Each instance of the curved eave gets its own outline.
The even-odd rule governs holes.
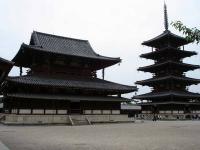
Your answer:
[[[131,100],[124,98],[115,97],[109,96],[104,97],[94,96],[83,96],[67,95],[59,95],[43,94],[34,94],[18,93],[10,93],[6,95],[8,96],[6,97],[19,98],[23,98],[27,100],[32,99],[49,100],[61,100],[70,101],[74,102],[73,101],[77,102],[82,101],[95,101],[112,102],[130,102]]]
[[[152,65],[138,68],[138,71],[150,72],[153,73],[157,71],[158,69],[163,68],[167,66],[171,66],[171,67],[180,69],[185,72],[185,71],[196,70],[194,69],[199,69],[200,67],[199,65],[194,65],[183,63],[171,61],[166,61],[166,62],[154,64]]]
[[[9,61],[0,57],[0,85],[2,83],[7,76],[8,74],[12,68],[14,64],[12,61]]]
[[[74,55],[69,55],[61,53],[49,51],[38,46],[27,45],[23,43],[20,48],[18,52],[15,57],[14,57],[12,61],[16,63],[14,64],[17,66],[30,67],[32,59],[32,57],[31,53],[38,53],[46,55],[53,55],[57,56],[57,55],[66,57],[83,59],[94,62],[99,62],[97,63],[102,64],[102,67],[97,68],[100,69],[108,67],[116,64],[121,62],[121,59],[119,58],[115,58],[103,56],[96,54],[96,56],[95,57]],[[33,54],[35,55],[37,54]]]
[[[155,60],[161,57],[161,56],[165,56],[166,54],[170,54],[171,56],[171,54],[175,55],[180,58],[190,57],[194,55],[197,55],[197,52],[193,51],[180,50],[172,47],[166,47],[155,51],[143,54],[140,55],[141,58],[143,58]]]
[[[145,86],[143,85],[152,86],[158,84],[162,83],[160,82],[165,82],[172,81],[181,82],[181,84],[190,85],[194,84],[198,84],[200,83],[200,79],[196,79],[185,77],[169,76],[165,76],[167,77],[153,78],[141,81],[137,81],[136,84],[142,85]]]
[[[0,64],[1,64],[12,67],[14,64],[14,62],[10,61],[0,57]]]
[[[200,94],[196,93],[186,92],[175,92],[170,91],[166,92],[162,92],[152,93],[152,92],[150,93],[139,95],[133,97],[133,99],[149,100],[153,100],[156,99],[154,100],[165,98],[175,98],[190,99],[200,99]]]
[[[171,32],[167,30],[168,31],[165,31],[161,34],[157,36],[156,37],[151,39],[147,41],[145,41],[141,44],[143,45],[152,47],[156,47],[156,48],[160,46],[160,43],[164,43],[165,42],[166,44],[166,41],[170,41],[176,44],[177,47],[191,43],[191,41],[189,41],[182,37],[172,33]]]
[[[8,82],[13,83],[20,85],[20,84],[34,86],[47,87],[51,87],[69,89],[75,89],[94,91],[98,91],[106,93],[110,93],[123,94],[130,93],[138,90],[136,86],[132,86],[124,85],[108,81],[99,79],[89,80],[81,80],[77,79],[73,80],[69,79],[59,80],[61,79],[43,78],[36,78],[29,76],[31,77],[26,78],[26,76],[21,76],[23,77],[9,77],[6,79]]]

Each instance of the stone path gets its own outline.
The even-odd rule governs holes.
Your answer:
[[[0,150],[9,150],[4,144],[0,141]]]
[[[138,123],[110,124],[86,126],[6,126],[0,125],[0,140],[11,150],[199,150],[200,148],[200,121],[160,121],[156,122],[144,121],[144,123]]]

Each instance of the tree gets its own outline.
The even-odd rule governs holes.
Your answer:
[[[181,32],[185,35],[187,40],[193,42],[197,43],[198,45],[200,41],[200,30],[195,27],[193,28],[189,28],[184,25],[181,21],[174,21],[176,22],[172,22],[171,24],[174,28],[180,32]]]

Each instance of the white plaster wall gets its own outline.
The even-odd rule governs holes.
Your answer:
[[[120,114],[120,110],[112,110],[112,114]]]
[[[45,114],[56,114],[56,110],[45,110]]]
[[[33,109],[33,114],[44,114],[44,110],[42,109]]]
[[[92,110],[84,110],[84,114],[92,114]]]
[[[31,114],[31,109],[19,109],[19,114]]]
[[[13,114],[17,114],[17,109],[12,109],[11,112]]]
[[[101,114],[101,110],[93,110],[93,114]]]
[[[57,114],[67,114],[67,110],[57,110]]]
[[[183,111],[179,111],[179,114],[183,114],[185,112]]]
[[[102,113],[105,114],[111,114],[111,110],[103,110]]]

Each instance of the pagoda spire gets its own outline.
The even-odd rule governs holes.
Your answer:
[[[167,6],[164,0],[164,24],[166,32],[168,29],[168,17],[167,10]]]

